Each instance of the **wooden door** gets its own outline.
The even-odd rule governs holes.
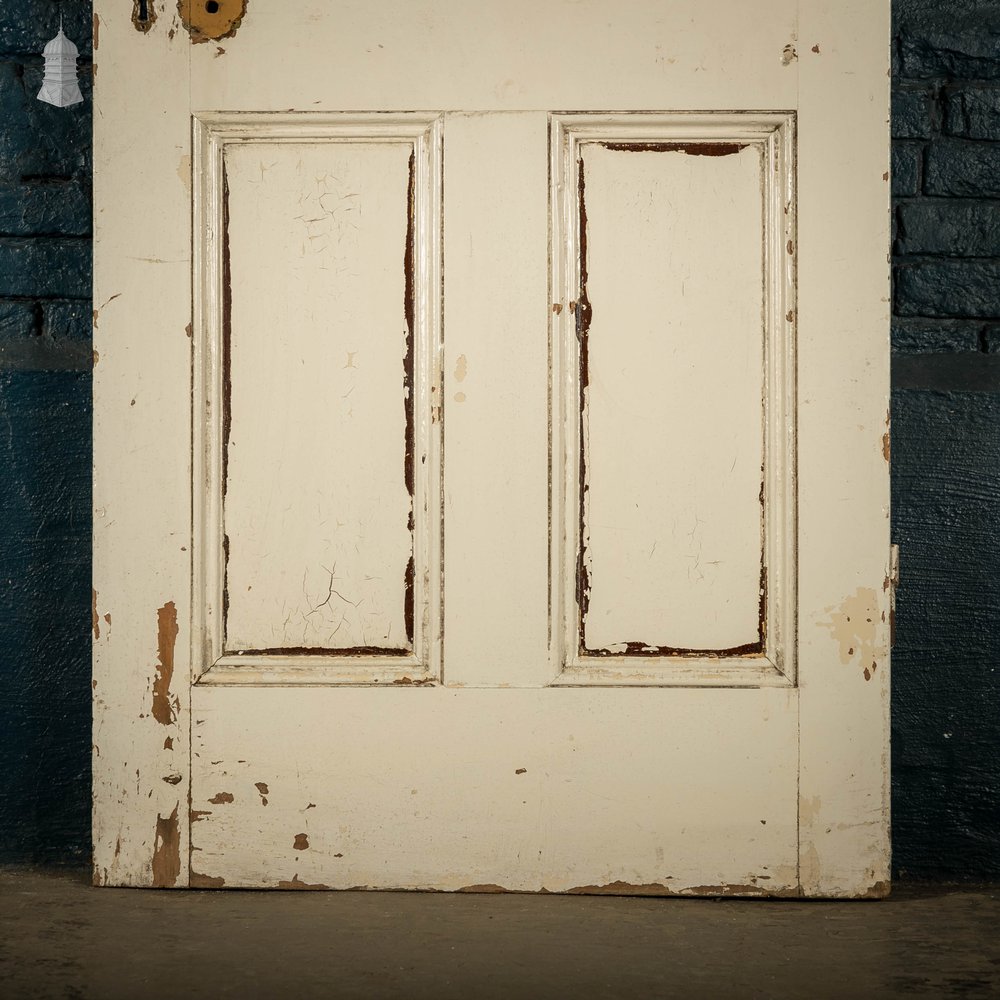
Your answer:
[[[94,881],[108,885],[416,888],[671,894],[873,896],[888,889],[888,3],[807,0],[631,2],[196,2],[101,3],[95,15],[96,130],[94,736]]]

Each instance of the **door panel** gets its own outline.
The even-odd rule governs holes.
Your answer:
[[[604,689],[318,689],[305,701],[299,691],[198,687],[195,694],[198,724],[193,746],[193,885],[316,887],[491,888],[522,890],[762,895],[795,893],[796,823],[796,691],[787,689],[703,691],[659,688],[618,692],[613,719]],[[233,849],[247,842],[251,830],[255,851]]]
[[[228,37],[190,36],[168,4],[154,0],[159,18],[141,34],[120,9],[101,3],[96,136],[95,613],[110,625],[95,637],[95,881],[124,885],[414,888],[748,895],[883,895],[888,879],[887,306],[887,5],[790,0],[694,3],[488,2],[252,4]],[[138,80],[174,82],[155,107],[129,97]]]

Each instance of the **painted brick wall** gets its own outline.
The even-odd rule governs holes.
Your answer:
[[[89,645],[90,586],[91,310],[91,202],[90,3],[46,0],[0,0],[0,777],[0,860],[77,864],[89,859],[90,650]],[[41,48],[58,30],[60,5],[67,34],[80,48],[84,104],[61,110],[35,100],[42,78]]]
[[[893,696],[894,846],[898,873],[909,877],[1000,878],[1000,451],[1000,4],[960,0],[895,0],[893,132],[896,278],[893,332],[893,531],[902,548],[903,580],[898,604]],[[89,855],[90,539],[90,8],[83,0],[0,0],[0,582],[0,861],[81,864]],[[60,6],[68,35],[80,46],[84,104],[70,109],[52,109],[34,100],[41,78],[41,46],[56,31]]]
[[[893,166],[895,300],[893,328],[893,537],[901,545],[902,585],[898,595],[897,638],[893,666],[893,840],[896,871],[913,877],[1000,878],[1000,3],[969,0],[896,0],[894,5]]]

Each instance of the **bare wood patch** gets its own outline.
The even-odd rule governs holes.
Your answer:
[[[156,887],[171,887],[175,886],[180,873],[180,833],[178,817],[178,806],[176,805],[168,818],[157,814],[152,865],[152,884]]]
[[[290,881],[280,881],[276,884],[278,889],[289,890],[327,890],[331,887],[322,883],[308,883],[299,879],[296,872]]]
[[[171,600],[158,610],[158,637],[157,641],[158,659],[152,693],[152,716],[162,725],[170,725],[175,721],[178,702],[176,697],[171,695],[170,687],[174,671],[175,645],[178,632],[176,604]]]
[[[190,873],[190,888],[205,889],[221,888],[225,886],[225,879],[221,877],[206,875],[192,870]]]

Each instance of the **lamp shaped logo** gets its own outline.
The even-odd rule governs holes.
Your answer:
[[[77,64],[78,50],[76,45],[64,35],[61,20],[58,34],[46,44],[43,51],[44,59],[44,74],[42,86],[37,96],[39,100],[61,108],[80,103],[83,99],[79,86],[77,75]]]

